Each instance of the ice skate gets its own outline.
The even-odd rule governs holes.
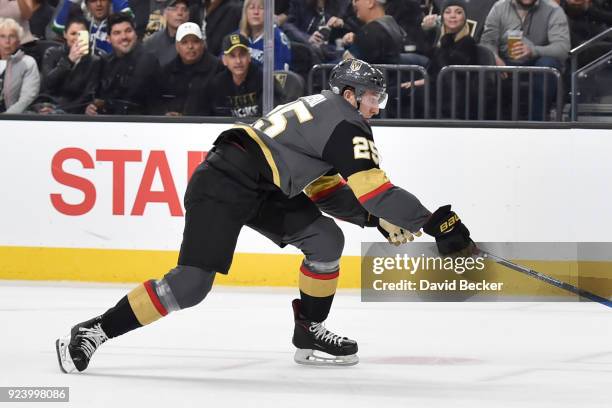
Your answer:
[[[65,373],[70,373],[76,370],[80,372],[86,369],[93,354],[99,346],[109,339],[101,327],[101,317],[97,317],[74,326],[68,336],[56,340],[56,350],[60,369]]]
[[[295,298],[292,303],[295,321],[295,327],[292,342],[297,349],[294,356],[295,362],[299,364],[322,366],[348,366],[357,364],[359,360],[356,354],[358,350],[357,342],[348,338],[339,336],[326,329],[322,322],[316,322],[305,319],[299,312],[301,301]]]

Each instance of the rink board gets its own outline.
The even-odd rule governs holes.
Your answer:
[[[175,264],[183,226],[182,196],[190,173],[203,158],[218,133],[230,125],[224,124],[206,124],[0,121],[0,162],[3,178],[3,196],[0,214],[0,279],[67,280],[130,282],[160,276]],[[430,209],[451,202],[478,240],[504,242],[549,241],[583,242],[608,241],[612,220],[607,216],[612,194],[609,183],[612,167],[608,154],[612,149],[610,130],[584,129],[505,129],[374,127],[374,133],[382,164],[393,183],[411,191]],[[238,243],[237,252],[229,277],[218,282],[225,284],[278,286],[295,285],[301,256],[294,248],[281,249],[245,227]],[[340,223],[345,233],[346,241],[340,281],[340,287],[359,287],[359,254],[361,241],[381,241],[378,232]],[[608,279],[608,263],[598,262],[583,268],[598,279]]]

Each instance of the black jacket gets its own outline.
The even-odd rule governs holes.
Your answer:
[[[316,1],[296,0],[291,0],[288,13],[288,17],[282,29],[291,40],[307,44],[310,37],[317,30],[319,26],[323,25],[333,16],[345,19],[345,14],[351,2],[350,0],[326,0],[324,9],[319,13],[316,6]],[[328,43],[333,44],[335,38],[340,38],[349,31],[343,28],[339,29],[333,28]]]
[[[432,45],[428,40],[421,26],[423,16],[423,12],[420,6],[420,2],[415,0],[389,0],[387,3],[386,14],[393,16],[399,25],[406,32],[405,45],[415,46],[417,53],[425,55],[430,52]]]
[[[466,36],[455,42],[455,34],[446,34],[441,38],[439,47],[435,47],[427,70],[431,80],[435,82],[438,74],[444,66],[453,65],[478,65],[477,54],[477,48],[475,40],[470,36]]]
[[[561,4],[566,13],[570,30],[571,43],[572,49],[600,33],[612,25],[612,11],[607,10],[594,3],[586,10],[569,6],[565,0]],[[603,38],[609,42],[609,38]]]
[[[232,79],[232,75],[229,69],[225,68],[214,77],[212,87],[212,94],[214,98],[213,112],[215,116],[230,116],[240,118],[252,118],[262,116],[263,94],[263,73],[257,64],[251,63],[245,81],[241,84],[237,86]],[[275,105],[284,98],[283,92],[276,78],[273,82],[274,104]]]
[[[233,80],[231,72],[226,68],[214,77],[213,85],[214,105],[214,112],[215,116],[231,116],[240,118],[251,117],[257,117],[262,116],[263,79],[261,70],[255,64],[251,63],[245,80],[241,85],[236,85]]]
[[[59,108],[69,113],[82,113],[87,103],[91,101],[97,85],[102,64],[99,57],[89,54],[83,57],[75,64],[68,59],[69,49],[66,45],[48,48],[44,54],[41,71],[42,75],[41,94],[46,94],[54,98]]]
[[[437,84],[437,75],[443,67],[450,65],[478,65],[476,41],[470,36],[466,36],[455,42],[455,34],[446,34],[441,38],[439,47],[435,47],[427,70],[430,77],[431,89],[434,90],[431,101],[435,104],[435,92],[436,86],[444,86],[444,91],[442,103],[443,113],[443,117],[450,117],[451,113],[451,76],[447,74],[444,80],[444,84]],[[464,73],[457,73],[456,78],[456,88],[457,118],[462,119],[470,119],[465,117],[465,108],[466,76]],[[469,86],[470,95],[477,95],[477,88],[476,75],[472,75]],[[470,111],[472,115],[476,115],[476,107],[471,106]],[[469,100],[474,105],[477,97],[473,97]]]
[[[197,63],[190,65],[185,65],[178,56],[162,69],[162,74],[159,81],[160,87],[160,101],[157,107],[159,113],[176,112],[186,115],[207,116],[212,115],[212,104],[211,81],[216,74],[223,70],[224,66],[220,61],[210,53],[206,51]]]
[[[242,2],[231,0],[221,0],[221,4],[209,11],[205,18],[206,26],[206,34],[208,50],[215,56],[220,55],[222,51],[222,41],[223,37],[235,31],[239,25],[242,12]]]
[[[364,25],[355,35],[355,43],[348,49],[354,56],[372,64],[394,64],[399,63],[400,54],[403,50],[403,46],[406,34],[392,16],[386,15],[378,19],[370,22]]]
[[[130,53],[122,57],[117,57],[114,53],[104,59],[99,85],[96,97],[105,101],[104,107],[101,113],[112,114],[149,114],[154,112],[154,104],[158,101],[159,89],[157,82],[160,77],[160,64],[155,56],[143,50],[142,45],[138,44]]]

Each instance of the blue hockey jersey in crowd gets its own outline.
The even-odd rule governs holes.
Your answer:
[[[274,28],[274,70],[289,70],[291,62],[292,56],[290,43],[288,38],[276,25]],[[262,35],[254,39],[252,38],[247,38],[250,44],[250,49],[252,60],[263,68],[263,57],[264,39]]]
[[[89,22],[89,30],[90,50],[95,54],[108,54],[112,53],[112,47],[108,39],[108,32],[107,21],[95,22],[85,11],[85,15]],[[59,34],[63,34],[64,29],[69,17],[71,8],[75,3],[69,0],[63,0],[54,20],[52,27],[53,31]],[[131,12],[129,5],[128,0],[112,0],[112,4],[111,13],[120,12]]]

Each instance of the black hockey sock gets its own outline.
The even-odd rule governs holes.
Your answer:
[[[129,304],[127,296],[123,296],[117,304],[102,315],[102,328],[108,337],[111,338],[119,336],[142,326],[137,319]]]
[[[324,321],[328,315],[332,304],[336,289],[339,274],[339,270],[329,273],[321,273],[310,269],[303,263],[300,269],[300,275],[299,284],[301,299],[301,312],[307,319],[318,322]]]
[[[301,301],[300,314],[308,320],[319,322],[323,322],[328,316],[333,301],[334,295],[323,297],[314,297],[307,294],[300,290]]]

